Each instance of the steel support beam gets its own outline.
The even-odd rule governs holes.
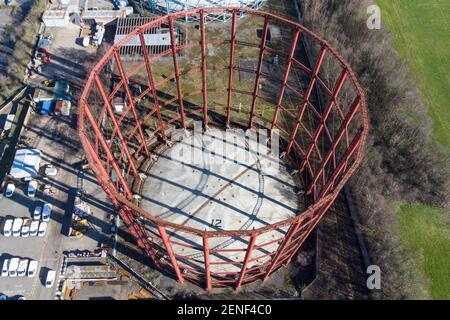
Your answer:
[[[184,279],[179,268],[176,258],[174,254],[167,235],[165,228],[159,225],[157,227],[164,245],[168,254],[173,267],[179,282],[184,284]]]
[[[349,123],[354,117],[359,108],[361,101],[359,95],[355,100],[351,108],[347,114],[341,127],[334,141],[332,146],[326,156],[323,160],[319,168],[315,174],[308,188],[307,189],[307,193],[310,194],[320,176],[324,171],[324,169],[328,162],[335,153],[338,145],[345,133],[347,132]]]
[[[130,230],[131,234],[136,238],[138,246],[147,254],[151,257],[157,267],[159,263],[155,258],[155,256],[148,241],[140,227],[136,222],[133,216],[127,212],[127,210],[123,209],[119,211],[119,213],[125,223]],[[108,178],[108,183],[112,184],[110,177],[94,150],[86,135],[85,136],[86,140],[85,140],[87,148],[88,148],[93,159],[97,164],[99,169],[102,173],[105,178]],[[107,187],[103,186],[102,180],[97,178],[100,183],[105,189],[105,190],[108,195],[112,200],[113,203],[116,207],[118,204],[117,199],[114,198]],[[94,172],[96,175],[98,174]]]
[[[304,220],[303,218],[299,218],[299,219],[295,224],[291,225],[290,229],[289,230],[284,239],[283,243],[277,248],[277,252],[272,260],[263,277],[263,282],[267,279],[278,263],[285,249],[289,244],[291,240],[291,239],[300,226],[301,224]]]
[[[114,128],[117,132],[119,139],[121,142],[122,146],[121,146],[125,153],[130,163],[131,168],[133,171],[135,177],[139,177],[139,174],[134,161],[130,153],[126,142],[123,136],[118,124],[111,106],[107,98],[107,97],[100,80],[97,74],[95,76],[95,81],[102,97],[108,113],[113,123]]]
[[[97,164],[97,168],[100,170],[103,175],[103,179],[98,178],[102,176],[97,173],[98,172],[93,171],[97,178],[97,179],[104,189],[107,194],[111,199],[114,206],[116,206],[120,203],[117,200],[110,191],[110,189],[114,184],[109,174],[105,168],[102,162],[99,158],[98,155],[98,151],[94,149],[88,137],[84,131],[83,134],[85,138],[85,142],[86,146],[89,150],[89,154],[92,158],[93,161]],[[105,184],[109,184],[106,188]],[[108,181],[104,181],[105,178]]]
[[[236,290],[238,290],[240,289],[245,276],[246,271],[248,263],[250,259],[252,252],[254,248],[256,237],[256,235],[252,235],[250,238],[250,239],[246,252],[243,264],[241,270],[238,282],[236,286]]]
[[[162,135],[163,141],[166,141],[165,127],[161,115],[161,111],[154,79],[149,59],[148,51],[146,46],[144,37],[142,31],[139,35],[141,46],[143,51],[145,64],[149,83],[151,89],[152,95],[154,102],[154,109],[157,115],[160,130]]]
[[[264,25],[263,29],[263,33],[260,47],[259,58],[256,74],[255,85],[253,93],[252,101],[249,119],[248,124],[248,128],[252,128],[253,123],[253,119],[255,112],[256,106],[256,102],[259,90],[260,79],[262,71],[264,56],[269,28],[269,18],[265,17]]]
[[[291,134],[290,139],[286,153],[289,155],[291,150],[304,114],[308,105],[309,99],[313,90],[317,77],[324,59],[327,50],[325,46],[322,46],[322,48],[317,61],[314,69],[311,75],[311,78],[302,104],[299,108],[297,115],[295,126]]]
[[[129,208],[124,208],[119,211],[119,213],[122,218],[124,222],[130,230],[134,237],[136,238],[138,246],[150,257],[157,267],[160,267],[159,261],[157,259],[153,250],[152,249],[148,239],[147,238],[144,231],[143,232],[141,225],[137,221],[131,212],[128,212]]]
[[[236,10],[232,10],[232,26],[231,30],[230,49],[229,71],[228,86],[227,112],[227,122],[226,124],[228,128],[230,126],[231,116],[232,94],[233,90],[232,85],[233,87],[234,71],[235,56],[236,36],[236,26],[237,14]]]
[[[202,68],[201,66],[202,74],[202,85],[203,107],[203,121],[205,128],[208,126],[208,108],[207,85],[207,81],[206,74],[207,70],[206,61],[206,45],[205,24],[205,20],[204,9],[200,9],[200,20],[201,42],[201,52]]]
[[[124,189],[127,198],[131,198],[132,195],[128,187],[128,186],[123,177],[120,169],[114,158],[110,149],[108,145],[104,139],[103,135],[101,131],[98,127],[96,122],[87,104],[85,108],[85,113],[93,128],[97,137],[98,137],[99,141],[106,153],[108,161],[111,163]],[[96,153],[93,157],[99,157]],[[108,177],[110,176],[108,173]]]
[[[344,84],[348,74],[347,68],[343,68],[336,85],[335,89],[331,98],[321,118],[320,123],[314,134],[313,139],[306,151],[305,156],[301,164],[300,163],[298,174],[302,173],[308,161],[313,149],[316,145],[322,131],[326,124],[327,119],[330,114],[338,96],[340,91]]]
[[[180,76],[178,60],[177,55],[177,45],[175,37],[174,28],[174,24],[173,19],[171,16],[169,19],[169,29],[171,41],[172,57],[174,66],[176,86],[177,88],[178,100],[180,108],[181,123],[184,130],[186,128],[185,114],[184,109],[183,94],[180,81]]]
[[[358,132],[353,139],[351,144],[350,145],[347,149],[343,157],[338,165],[334,171],[334,172],[331,178],[330,178],[325,186],[322,191],[319,197],[320,198],[324,196],[332,186],[337,178],[348,162],[355,151],[356,151],[360,144],[363,137],[364,128],[360,128]]]
[[[203,236],[203,241],[204,261],[205,268],[206,284],[206,288],[207,290],[211,290],[212,286],[211,280],[210,263],[210,253],[208,237],[205,233]]]
[[[297,46],[297,44],[300,34],[300,30],[301,29],[297,28],[293,39],[290,51],[287,62],[287,65],[284,73],[283,80],[277,104],[276,104],[274,116],[271,127],[271,133],[273,130],[277,122],[279,113],[283,100],[286,88],[286,85],[288,81],[293,59],[294,57]]]
[[[148,149],[146,141],[135,107],[132,94],[129,87],[128,83],[129,81],[126,75],[121,62],[120,56],[117,50],[114,50],[114,57],[120,73],[127,96],[128,96],[130,107],[132,111],[136,124],[138,127],[139,135],[142,141],[146,155],[149,157],[150,153]]]
[[[289,255],[285,262],[285,264],[287,264],[291,261],[295,254],[299,249],[306,239],[314,229],[319,222],[323,216],[328,210],[334,202],[335,198],[333,198],[326,204],[324,206],[320,212],[319,214],[314,217],[311,218],[315,220],[311,225],[307,227],[307,229],[302,235],[300,239],[297,239],[295,245],[294,243],[294,248],[290,254]]]

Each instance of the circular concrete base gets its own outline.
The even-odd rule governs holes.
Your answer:
[[[261,228],[293,217],[297,214],[298,198],[294,192],[295,184],[279,157],[278,152],[271,152],[261,144],[254,143],[246,138],[243,131],[210,129],[205,134],[197,133],[186,136],[161,155],[149,171],[141,192],[141,207],[153,215],[170,222],[202,230],[249,230]],[[248,237],[239,238],[233,237],[218,237],[208,239],[211,252],[211,272],[239,270],[241,266],[237,264],[221,264],[222,262],[243,261],[249,241]],[[203,239],[199,236],[183,232],[174,232],[169,228],[167,230],[175,255],[187,257],[185,263],[193,268],[203,266]],[[254,245],[270,244],[252,252],[249,266],[260,264],[270,259],[269,253],[276,250],[279,245],[278,240],[287,232],[286,228],[279,228],[259,235]],[[159,236],[158,230],[153,230],[156,240]]]

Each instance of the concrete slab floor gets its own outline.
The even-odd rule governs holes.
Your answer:
[[[141,207],[155,216],[177,224],[202,230],[249,230],[264,227],[294,217],[298,208],[298,198],[294,191],[295,183],[277,154],[267,154],[267,150],[258,155],[254,144],[248,152],[249,141],[237,131],[224,131],[217,129],[209,129],[205,135],[195,134],[186,137],[162,154],[148,172],[142,190]],[[219,252],[211,253],[211,272],[223,272],[238,271],[241,266],[237,262],[243,262],[249,238],[216,237],[209,239],[210,250],[227,250]],[[182,261],[192,268],[203,267],[202,237],[188,233],[167,229],[169,238],[179,244],[172,243],[175,255],[189,257]],[[276,241],[263,247],[253,250],[248,267],[264,263],[271,257],[266,255],[277,249],[280,243]],[[256,246],[282,238],[287,231],[287,227],[269,231],[258,236],[255,243]],[[223,262],[235,262],[234,264],[223,264]],[[159,234],[153,227],[153,233]]]

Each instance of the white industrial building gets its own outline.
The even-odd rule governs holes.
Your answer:
[[[10,175],[14,178],[19,179],[27,178],[31,178],[37,176],[39,169],[41,159],[42,155],[41,151],[37,149],[32,149],[26,148],[24,149],[17,149],[15,155],[13,163],[10,171]]]

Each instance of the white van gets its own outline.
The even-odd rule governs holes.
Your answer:
[[[12,235],[13,219],[6,219],[4,223],[3,230],[3,235],[6,237],[10,237]]]
[[[15,189],[15,185],[12,183],[8,183],[7,188],[6,186],[5,196],[8,198],[12,197],[14,193]]]
[[[8,273],[10,277],[16,277],[17,275],[17,270],[19,265],[20,259],[21,258],[15,257],[11,259],[10,262]]]
[[[30,228],[31,220],[32,219],[26,218],[24,219],[23,220],[23,224],[21,230],[21,237],[29,237]]]
[[[49,221],[52,210],[52,204],[48,203],[46,203],[43,205],[42,214],[42,220],[45,221]]]
[[[37,236],[39,225],[40,221],[38,220],[33,220],[30,225],[29,234],[31,236]]]
[[[31,260],[28,267],[27,276],[30,277],[34,277],[36,274],[38,266],[38,262],[35,260]]]
[[[21,230],[23,223],[23,219],[21,218],[15,218],[13,223],[12,234],[15,238],[16,237],[20,236]]]
[[[38,236],[40,237],[44,237],[47,229],[47,222],[43,221],[41,221],[39,225],[38,232]]]
[[[8,276],[10,261],[10,259],[5,259],[3,262],[3,264],[1,274],[2,277],[6,277]]]
[[[19,263],[19,265],[17,271],[17,276],[22,277],[26,275],[28,268],[29,259],[21,259]]]
[[[38,186],[38,184],[36,180],[31,180],[28,185],[27,194],[30,197],[35,197]]]
[[[46,277],[45,283],[45,287],[49,288],[53,287],[55,281],[56,273],[54,270],[49,270]]]
[[[33,212],[33,219],[40,219],[42,210],[42,207],[40,206],[36,206]]]

